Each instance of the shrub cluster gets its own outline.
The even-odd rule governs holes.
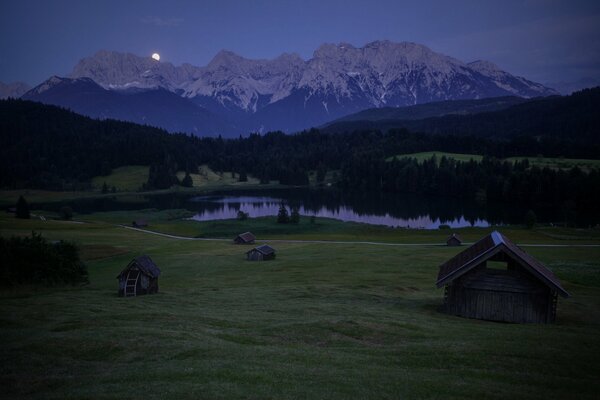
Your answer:
[[[63,284],[75,284],[88,282],[86,265],[80,260],[79,250],[75,244],[65,241],[49,242],[38,233],[32,232],[31,237],[14,237],[6,238],[0,237],[0,256],[2,260],[0,264],[0,286],[12,286],[26,284],[39,284],[49,286]]]

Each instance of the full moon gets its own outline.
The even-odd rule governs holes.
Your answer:
[[[160,55],[157,53],[153,53],[151,57],[155,60],[158,61],[160,60]]]

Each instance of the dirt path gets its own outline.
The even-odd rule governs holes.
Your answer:
[[[325,240],[309,240],[287,239],[267,239],[258,241],[263,242],[288,243],[302,243],[325,244],[354,244],[365,245],[388,246],[407,246],[411,247],[416,246],[429,246],[446,247],[446,243],[393,243],[366,241],[347,241]],[[123,225],[117,225],[123,228],[164,237],[181,240],[208,241],[233,242],[231,239],[209,238],[194,238],[174,235],[147,230]],[[565,247],[600,247],[600,244],[519,244],[520,247],[554,247],[558,248]],[[463,242],[463,245],[469,245],[474,244],[471,242]]]

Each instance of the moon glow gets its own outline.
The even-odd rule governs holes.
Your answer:
[[[161,60],[160,59],[160,55],[157,53],[153,53],[151,57],[153,59],[157,61]]]

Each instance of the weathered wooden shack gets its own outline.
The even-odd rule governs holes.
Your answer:
[[[245,232],[241,234],[240,234],[234,238],[233,242],[235,243],[233,244],[253,244],[256,238],[251,232]]]
[[[539,261],[530,256],[499,232],[494,231],[440,266],[436,286],[445,288],[443,309],[450,314],[471,318],[519,323],[550,323],[555,321],[558,295],[567,298],[570,294],[563,288],[555,275]]]
[[[132,222],[132,226],[137,228],[141,228],[146,227],[148,226],[148,222],[146,220],[142,219],[137,219],[139,220],[135,220]]]
[[[246,253],[247,261],[264,261],[271,260],[275,258],[275,250],[271,247],[267,245],[263,245],[254,248]]]
[[[125,297],[157,293],[158,291],[158,278],[161,272],[149,256],[143,255],[132,260],[122,272],[117,277],[119,280],[119,287],[118,294]]]
[[[462,240],[461,239],[457,234],[453,233],[447,240],[446,242],[448,246],[459,246],[462,244]]]

